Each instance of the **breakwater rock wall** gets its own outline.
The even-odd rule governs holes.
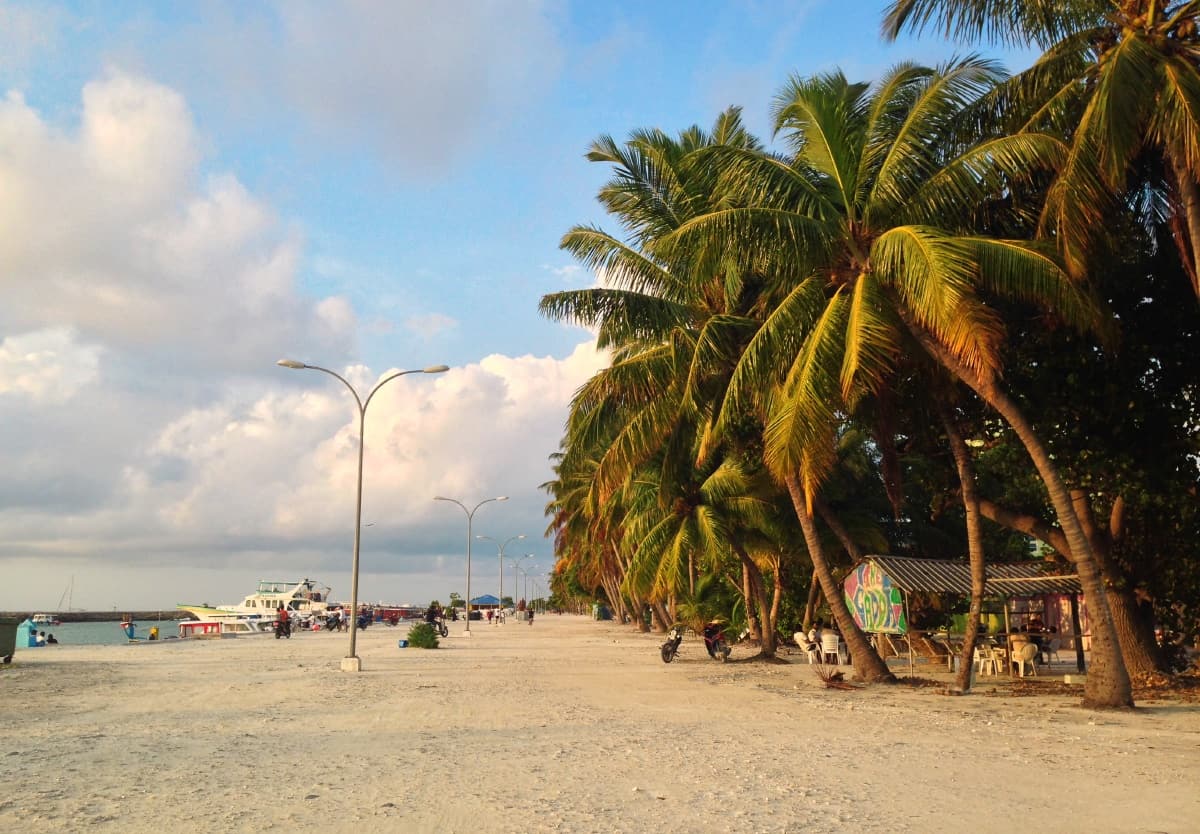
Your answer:
[[[128,616],[140,621],[155,620],[171,621],[193,619],[189,612],[173,609],[147,611],[143,610],[95,611],[51,612],[20,611],[0,612],[0,618],[12,618],[23,619],[35,613],[50,613],[64,623],[69,622],[121,622]]]

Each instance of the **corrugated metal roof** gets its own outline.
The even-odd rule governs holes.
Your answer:
[[[970,594],[971,584],[969,563],[961,560],[942,560],[880,555],[871,555],[864,558],[873,562],[903,591]],[[1047,572],[1053,567],[1044,561],[986,565],[985,594],[991,596],[1032,596],[1051,593],[1082,593],[1077,575],[1057,575]]]

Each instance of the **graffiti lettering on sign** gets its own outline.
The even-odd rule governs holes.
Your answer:
[[[847,604],[858,626],[865,632],[903,634],[907,631],[902,592],[875,563],[868,561],[859,565],[844,581],[844,592]]]

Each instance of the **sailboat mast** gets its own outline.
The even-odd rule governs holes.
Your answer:
[[[74,577],[72,574],[67,587],[60,598],[58,605],[58,609],[60,612],[65,611],[70,612],[72,609],[72,602]],[[67,604],[67,608],[63,609],[63,602],[65,598]]]

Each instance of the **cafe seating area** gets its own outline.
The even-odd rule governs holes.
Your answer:
[[[973,662],[976,673],[981,676],[1011,675],[1017,677],[1036,676],[1047,671],[1053,672],[1056,665],[1060,665],[1062,671],[1067,671],[1067,665],[1060,653],[1063,640],[1056,634],[1041,634],[1022,632],[1010,634],[980,635],[973,653]],[[965,637],[942,632],[928,635],[922,638],[940,647],[939,655],[944,656],[949,670],[956,670]],[[1070,660],[1070,669],[1075,667],[1073,656]]]

